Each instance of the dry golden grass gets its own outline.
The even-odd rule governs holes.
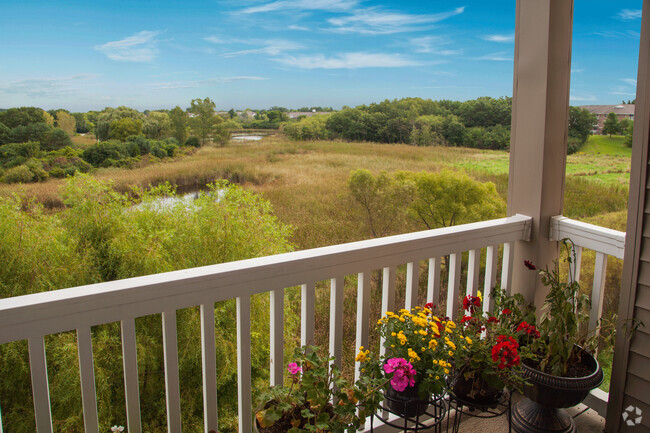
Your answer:
[[[94,135],[92,133],[88,133],[84,135],[77,135],[71,136],[71,139],[72,143],[80,147],[84,148],[96,143],[96,139]]]

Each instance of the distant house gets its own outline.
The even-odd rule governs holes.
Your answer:
[[[601,134],[607,115],[611,112],[616,113],[619,121],[625,118],[634,119],[635,104],[620,104],[618,105],[588,105],[580,106],[580,108],[586,109],[597,116],[597,124],[594,124],[593,133],[596,134]]]

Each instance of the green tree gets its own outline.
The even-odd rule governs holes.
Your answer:
[[[605,120],[602,132],[604,134],[608,134],[611,138],[611,135],[620,133],[619,128],[618,116],[614,112],[610,112],[607,116],[606,120]]]
[[[76,121],[74,116],[65,111],[61,110],[56,112],[57,127],[63,130],[69,135],[73,135],[76,131]]]
[[[45,122],[48,126],[54,127],[54,117],[49,113],[45,111],[43,111],[43,115]]]
[[[631,121],[625,130],[625,142],[626,146],[631,148],[633,145],[633,130],[634,126],[632,121]]]
[[[188,111],[196,115],[189,120],[194,134],[201,138],[202,145],[205,145],[207,140],[211,135],[216,124],[223,120],[215,114],[215,103],[207,97],[204,99],[193,99],[191,102],[191,106]]]
[[[55,128],[50,131],[48,135],[41,145],[42,149],[49,151],[60,149],[72,145],[71,139],[67,133],[61,129]]]
[[[188,135],[188,118],[186,112],[177,106],[169,112],[169,115],[171,127],[171,135],[181,144],[185,143],[187,139]]]
[[[369,171],[364,169],[360,169],[352,172],[348,181],[348,187],[350,194],[369,230],[373,237],[379,237],[403,231],[403,223],[407,207],[411,200],[413,189],[409,183],[396,181],[394,177],[383,171],[376,177]]]
[[[35,107],[21,107],[19,108],[11,108],[3,112],[0,112],[0,123],[4,123],[7,127],[12,128],[23,126],[25,127],[35,123],[45,123],[46,121],[44,114],[45,113],[42,109]]]
[[[142,134],[142,121],[138,119],[134,119],[129,117],[125,117],[114,121],[110,123],[109,138],[124,141],[130,136],[136,136]]]
[[[437,173],[423,172],[416,173],[410,172],[396,172],[396,178],[403,183],[412,184],[415,189],[414,198],[409,207],[409,215],[425,228],[430,229],[474,222],[494,218],[504,214],[506,204],[496,191],[496,187],[492,182],[482,183],[471,178],[466,173],[447,170],[443,170]]]
[[[143,130],[146,137],[152,139],[161,139],[169,136],[171,129],[171,123],[170,116],[166,112],[156,111],[151,111],[144,120]]]
[[[584,144],[592,133],[593,128],[597,121],[596,115],[591,113],[587,110],[579,107],[571,106],[569,108],[569,118],[568,135],[570,138],[574,138],[578,140],[580,144]]]

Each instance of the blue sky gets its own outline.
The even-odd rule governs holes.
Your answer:
[[[140,110],[189,106],[191,99],[209,97],[222,109],[267,108],[274,105],[296,108],[303,106],[352,106],[402,97],[463,100],[484,96],[512,96],[515,1],[438,0],[247,0],[177,1],[100,0],[89,2],[62,0],[1,0],[0,5],[0,108],[34,106],[84,111],[123,104]],[[571,105],[610,104],[634,98],[642,0],[575,0],[571,90]]]

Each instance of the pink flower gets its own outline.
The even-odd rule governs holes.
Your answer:
[[[289,374],[295,375],[302,372],[302,368],[298,366],[296,362],[292,362],[287,365],[287,370],[291,373]]]
[[[388,360],[384,366],[385,373],[394,373],[394,374],[390,382],[394,390],[400,392],[404,391],[409,386],[415,386],[415,381],[414,377],[417,373],[410,362],[407,361],[403,358],[393,358]]]

